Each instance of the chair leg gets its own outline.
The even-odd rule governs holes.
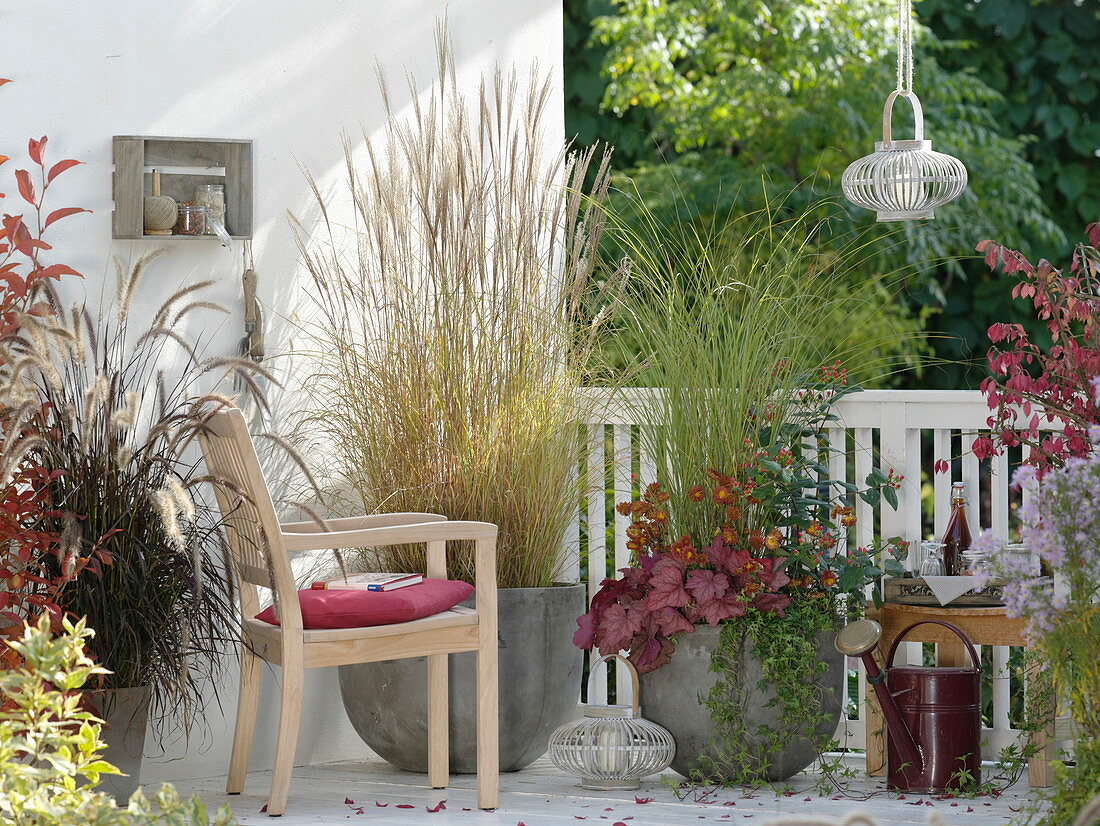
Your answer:
[[[448,654],[427,656],[428,678],[428,767],[429,783],[432,788],[438,789],[445,788],[449,782],[449,742]]]
[[[499,798],[498,713],[498,651],[495,627],[493,627],[491,637],[483,638],[477,654],[477,804],[480,809],[494,809],[498,807]]]
[[[240,680],[234,736],[226,789],[227,794],[234,795],[243,793],[254,732],[260,695],[261,673],[261,660],[249,651],[247,646],[242,646],[240,661]]]
[[[280,712],[273,774],[267,806],[267,815],[272,816],[281,816],[284,812],[290,784],[299,729],[304,677],[304,670],[301,664],[291,665],[284,662],[282,679]]]

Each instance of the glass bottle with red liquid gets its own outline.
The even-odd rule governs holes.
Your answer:
[[[968,525],[966,513],[965,485],[961,482],[956,482],[952,486],[951,504],[952,508],[948,524],[943,537],[943,557],[945,574],[949,576],[959,576],[962,572],[962,552],[970,548],[972,538]]]

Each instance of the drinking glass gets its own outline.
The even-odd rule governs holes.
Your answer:
[[[921,559],[919,573],[920,577],[937,576],[944,576],[946,572],[944,561],[942,556],[943,542],[927,540],[921,542]]]

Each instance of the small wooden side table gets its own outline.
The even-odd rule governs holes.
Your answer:
[[[889,650],[895,638],[909,625],[924,620],[940,620],[956,626],[976,645],[1024,646],[1024,619],[1008,617],[1003,607],[959,608],[885,603],[879,610],[868,608],[868,617],[878,621],[884,629],[878,656]],[[937,666],[969,665],[969,656],[955,635],[940,625],[922,625],[906,635],[905,642],[928,642],[936,644]],[[867,773],[871,775],[885,775],[885,757],[887,732],[877,698],[870,689],[867,693],[866,752]],[[1041,730],[1033,733],[1031,742],[1038,746],[1038,752],[1028,762],[1028,777],[1032,787],[1046,787],[1051,785],[1050,743],[1053,738],[1053,721]],[[1041,677],[1030,670],[1025,676],[1025,689]]]

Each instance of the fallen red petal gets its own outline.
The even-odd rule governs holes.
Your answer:
[[[344,803],[348,805],[353,805],[354,801],[347,797],[345,797]]]
[[[442,800],[434,807],[425,807],[427,812],[432,813],[436,813],[446,809],[445,804],[446,800]]]
[[[395,808],[410,809],[416,808],[414,805],[410,804],[396,804]]]
[[[375,801],[374,804],[377,807],[386,807],[390,804],[386,803],[382,803],[378,801]]]
[[[260,811],[260,813],[265,813],[269,810],[267,804],[264,804]]]
[[[636,804],[645,804],[653,802],[654,798],[650,797],[642,798],[635,796],[634,800]]]

